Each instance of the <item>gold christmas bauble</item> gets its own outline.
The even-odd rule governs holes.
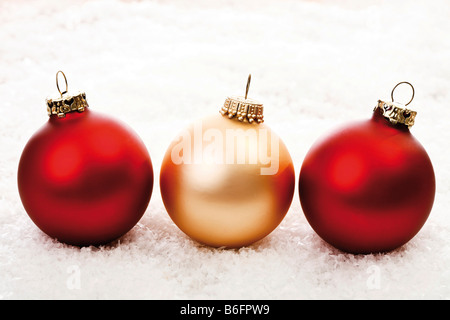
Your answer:
[[[160,188],[163,201],[167,211],[172,220],[183,232],[196,241],[210,246],[235,248],[249,245],[263,238],[273,231],[282,221],[290,207],[294,192],[295,176],[292,159],[284,143],[268,126],[262,123],[262,105],[252,100],[241,97],[227,98],[220,115],[214,115],[198,121],[188,127],[170,144],[163,160],[160,173]]]

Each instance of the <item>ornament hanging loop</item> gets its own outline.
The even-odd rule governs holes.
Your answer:
[[[378,104],[373,111],[379,110],[379,113],[387,119],[394,125],[398,123],[403,124],[410,128],[414,125],[415,118],[418,112],[404,108],[411,103],[414,98],[415,92],[414,88],[412,84],[404,81],[405,82],[400,82],[396,85],[394,87],[391,92],[391,96],[392,102],[386,102],[378,99]],[[401,84],[408,84],[412,89],[412,96],[409,102],[404,105],[400,103],[394,102],[394,90]]]
[[[413,85],[411,83],[404,81],[402,82],[400,82],[396,85],[394,87],[391,92],[391,98],[393,103],[394,101],[394,97],[393,95],[396,88],[401,84],[408,84],[412,89],[412,96],[409,102],[405,104],[405,106],[409,105],[412,101],[414,99],[415,91]]]
[[[259,102],[249,98],[247,98],[251,80],[251,74],[249,74],[246,87],[245,96],[235,96],[227,97],[224,103],[219,112],[224,116],[226,116],[230,119],[236,119],[242,122],[250,123],[255,123],[259,124],[264,122],[263,111],[263,104]]]
[[[251,74],[249,74],[247,83],[246,88],[245,97],[245,101],[247,98],[247,97],[250,85],[251,79]]]
[[[56,73],[56,82],[57,88],[61,96],[61,97],[68,92],[68,84],[67,79],[64,73],[61,70]],[[58,76],[60,72],[63,75],[65,83],[66,89],[65,91],[61,92],[60,87],[59,89],[59,85]]]
[[[65,114],[76,111],[80,112],[84,112],[88,106],[86,98],[86,94],[84,92],[80,92],[74,95],[67,94],[68,90],[68,84],[67,79],[65,75],[61,70],[56,73],[56,85],[58,90],[60,94],[60,97],[52,99],[51,97],[46,100],[47,108],[48,116],[55,115],[59,118],[63,118],[67,115]],[[65,84],[65,91],[61,91],[59,84],[59,77],[60,72],[64,78]]]

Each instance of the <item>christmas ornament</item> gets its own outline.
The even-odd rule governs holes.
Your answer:
[[[124,124],[89,109],[85,93],[71,95],[67,94],[67,80],[63,72],[59,71],[56,75],[56,82],[60,97],[47,100],[49,120],[31,138],[26,145],[21,156],[18,171],[18,186],[21,199],[25,209],[32,220],[42,231],[62,242],[79,246],[105,244],[127,233],[140,219],[146,210],[151,196],[153,184],[153,172],[151,160],[146,148],[138,136]],[[59,88],[58,74],[64,75],[66,90],[62,93]]]
[[[291,204],[295,185],[295,177],[293,163],[285,144],[264,122],[262,104],[247,97],[251,76],[249,76],[245,96],[228,97],[220,111],[222,115],[214,115],[195,122],[181,133],[169,146],[162,163],[160,174],[160,187],[163,201],[169,215],[176,225],[191,238],[201,243],[215,247],[242,247],[262,239],[274,230],[284,218]]]
[[[432,164],[426,151],[409,130],[414,123],[416,112],[405,108],[414,99],[414,88],[407,82],[401,82],[395,86],[391,93],[392,102],[378,101],[371,119],[349,125],[318,141],[307,154],[302,165],[299,180],[299,192],[302,207],[307,220],[320,237],[330,244],[344,251],[352,253],[370,253],[390,251],[403,245],[415,236],[426,222],[433,205],[435,194],[435,178]],[[413,90],[413,96],[406,106],[394,101],[393,93],[396,87],[403,83],[409,84]]]

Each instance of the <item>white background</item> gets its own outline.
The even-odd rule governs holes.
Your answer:
[[[450,1],[277,1],[273,0],[251,1],[0,1],[0,178],[0,299],[446,299],[450,298],[450,174],[449,170],[450,8]],[[357,256],[343,253],[325,244],[312,230],[303,216],[296,188],[291,208],[282,224],[270,235],[254,245],[237,250],[219,250],[202,246],[190,240],[172,223],[163,206],[158,185],[159,169],[164,152],[176,133],[194,120],[216,113],[228,95],[243,95],[249,72],[253,75],[249,96],[265,104],[265,123],[278,133],[288,147],[295,164],[297,182],[302,161],[311,144],[319,137],[348,122],[369,118],[378,99],[390,99],[391,88],[400,81],[410,81],[416,89],[416,97],[409,107],[419,112],[412,133],[426,148],[434,165],[437,182],[437,193],[432,213],[419,234],[406,245],[388,254]],[[86,92],[91,109],[109,114],[129,124],[142,138],[149,150],[154,165],[155,183],[149,207],[139,224],[126,235],[108,246],[79,248],[65,245],[49,238],[34,225],[22,207],[17,189],[17,165],[23,147],[34,132],[47,121],[45,98],[57,95],[55,73],[63,69],[69,81],[69,90]],[[399,101],[409,100],[410,91],[406,85],[395,91]]]

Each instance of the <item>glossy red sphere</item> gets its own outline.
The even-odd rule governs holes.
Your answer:
[[[65,118],[50,117],[49,121],[28,141],[21,156],[18,171],[18,186],[21,199],[25,209],[32,220],[41,230],[50,236],[66,243],[79,246],[104,244],[116,239],[128,232],[142,217],[148,205],[151,196],[153,184],[153,170],[149,153],[140,138],[127,126],[106,116],[87,110],[81,113],[75,112],[67,114]]]
[[[389,251],[399,247],[406,243],[416,235],[427,220],[433,205],[435,194],[435,175],[430,159],[422,145],[415,139],[406,126],[401,124],[393,125],[375,111],[372,119],[353,124],[342,129],[317,142],[306,155],[300,172],[299,183],[299,193],[302,207],[307,220],[318,235],[329,244],[343,251],[354,253],[369,253]]]

